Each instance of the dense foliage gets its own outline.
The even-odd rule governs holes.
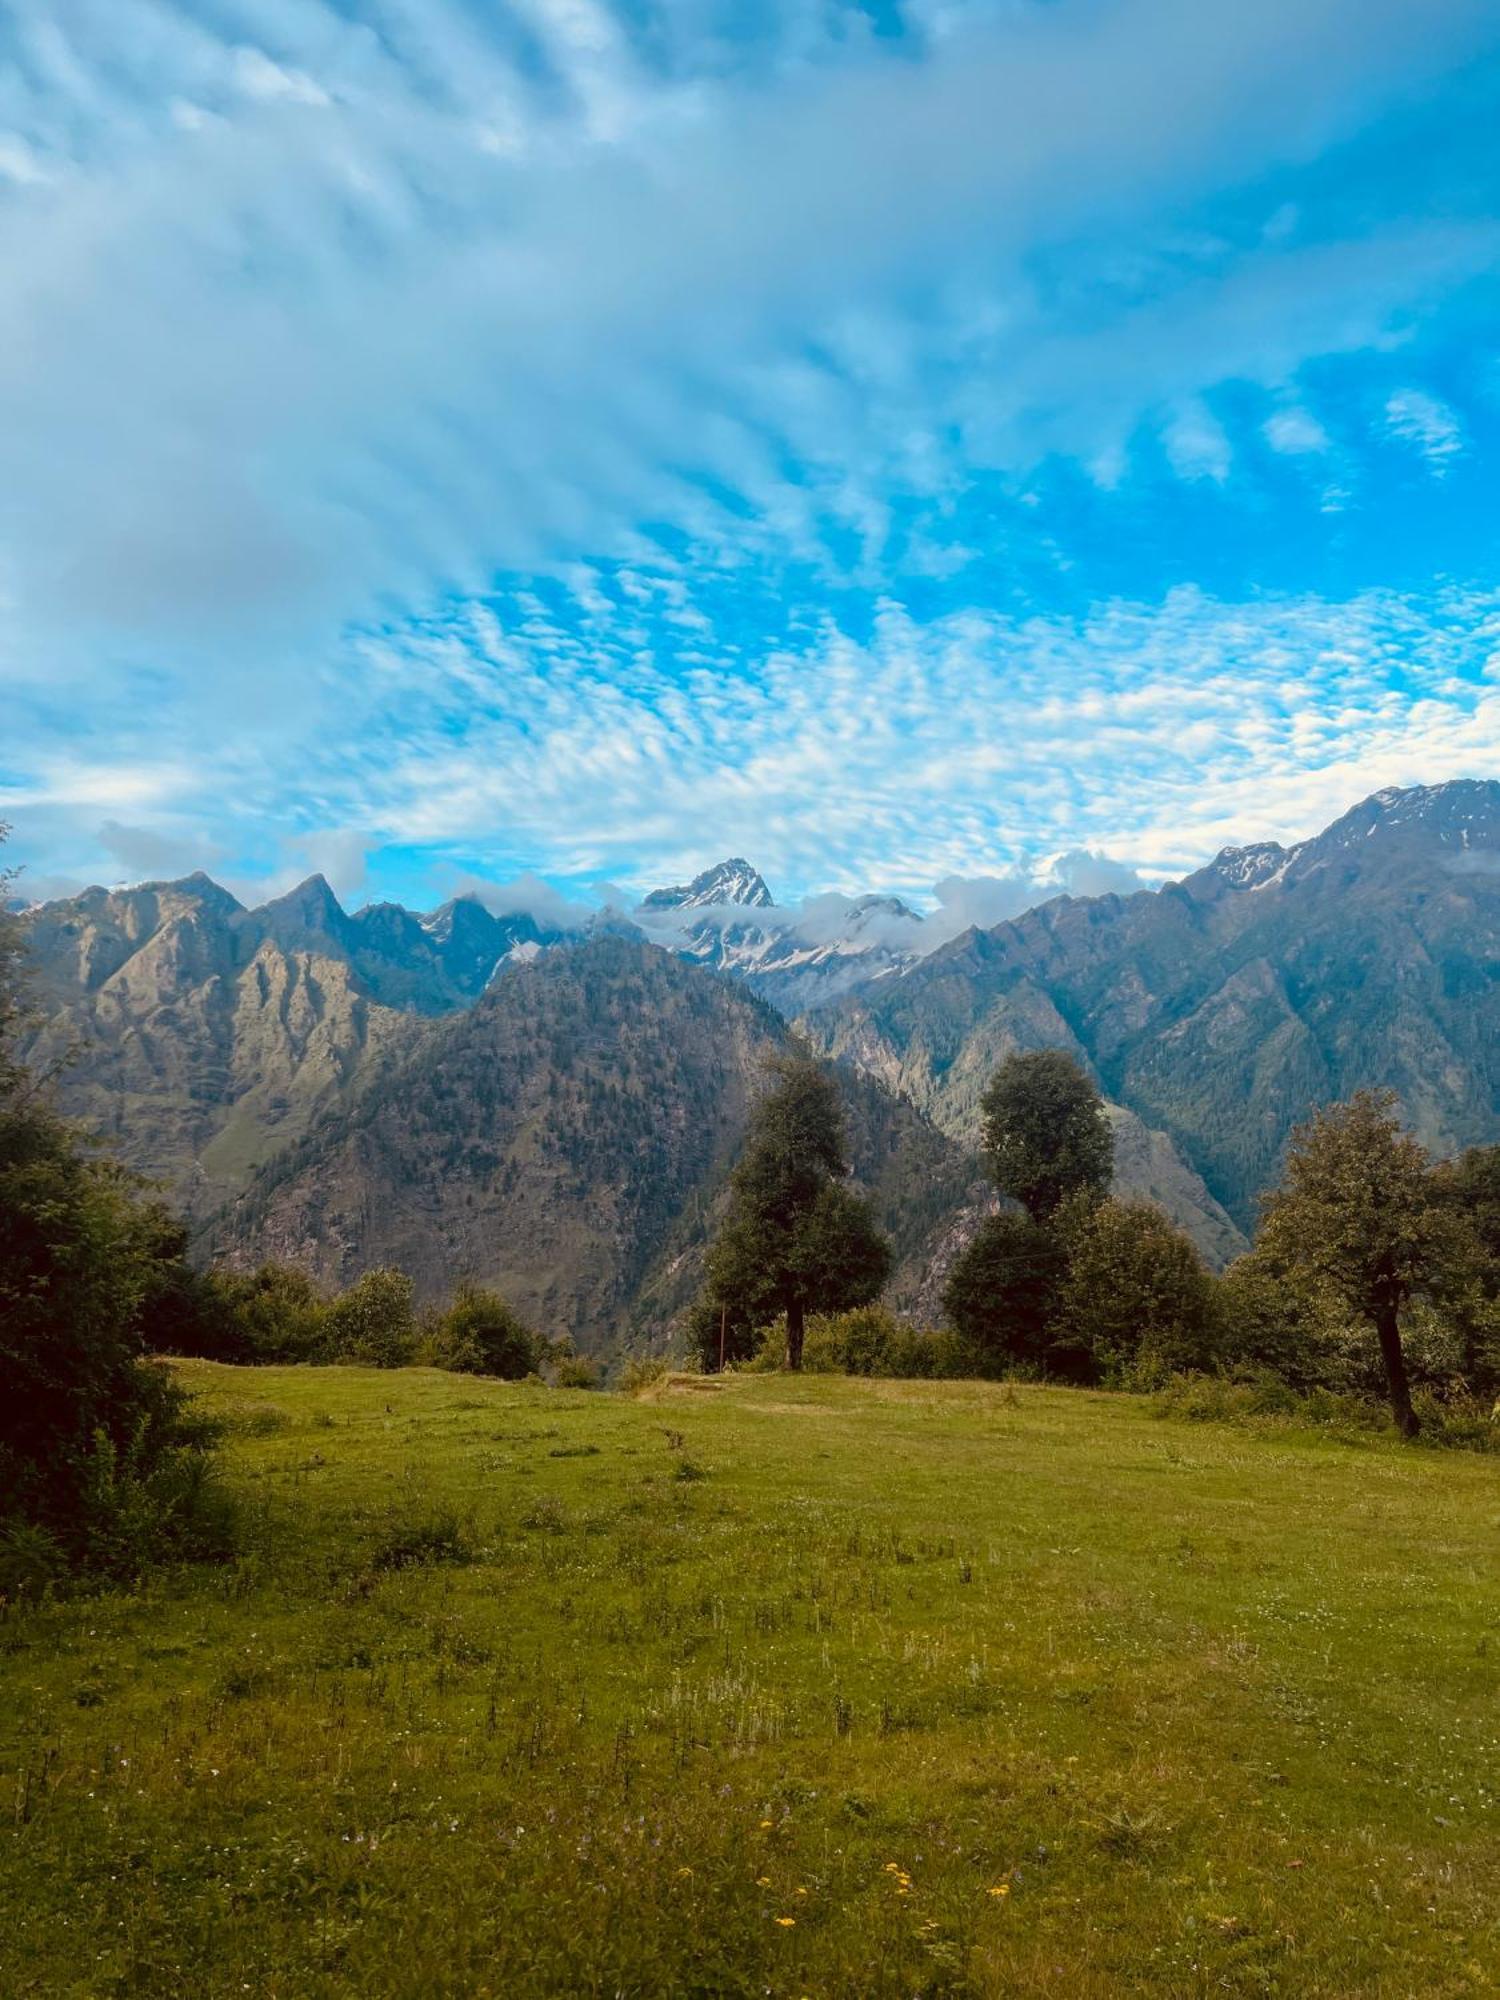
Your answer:
[[[987,1219],[952,1269],[944,1293],[945,1313],[964,1341],[994,1362],[1069,1381],[1132,1383],[1207,1364],[1214,1357],[1217,1327],[1213,1281],[1192,1243],[1153,1204],[1107,1199],[1113,1147],[1099,1090],[1063,1050],[1013,1053],[1000,1067],[983,1096],[986,1162],[1001,1193],[1018,1205]]]
[[[1113,1144],[1100,1093],[1078,1064],[1061,1049],[1012,1053],[998,1068],[982,1097],[982,1146],[991,1174],[1001,1193],[1019,1204],[1036,1224],[1045,1224],[1066,1202],[1102,1198],[1111,1181]]]
[[[143,1322],[154,1301],[170,1302],[192,1291],[178,1237],[120,1169],[88,1148],[50,1109],[38,1086],[26,1083],[0,1039],[0,1521],[0,1596],[39,1586],[64,1569],[126,1575],[163,1556],[219,1550],[227,1537],[227,1515],[211,1488],[207,1433],[188,1418],[180,1391],[144,1357]],[[13,1029],[21,1011],[13,920],[0,911],[0,1035]]]
[[[871,1216],[868,1203],[842,1183],[848,1172],[842,1113],[836,1086],[825,1068],[803,1056],[772,1057],[773,1085],[753,1111],[744,1151],[731,1177],[731,1207],[708,1254],[706,1287],[693,1322],[705,1361],[717,1363],[720,1333],[733,1313],[737,1335],[780,1318],[785,1324],[787,1366],[800,1368],[807,1313],[852,1308],[878,1298],[890,1270],[890,1253]]]

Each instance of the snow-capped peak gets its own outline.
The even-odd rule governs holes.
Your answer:
[[[700,908],[729,904],[753,907],[771,907],[774,900],[762,877],[743,857],[735,857],[724,861],[696,876],[689,884],[656,890],[646,896],[641,906],[642,910],[662,910]]]
[[[1281,870],[1289,857],[1286,849],[1276,842],[1263,842],[1241,847],[1229,847],[1222,850],[1212,864],[1213,870],[1229,885],[1237,889],[1251,889],[1261,886]]]

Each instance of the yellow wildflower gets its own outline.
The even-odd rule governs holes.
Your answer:
[[[691,1878],[694,1874],[693,1868],[689,1866],[683,1866],[678,1869],[677,1874],[678,1879]]]
[[[1010,1884],[1006,1882],[1001,1882],[994,1885],[988,1892],[991,1896],[1000,1897],[1008,1896],[1010,1892]]]
[[[771,1878],[763,1875],[756,1879],[756,1885],[763,1888],[771,1886]]]
[[[774,1921],[781,1927],[793,1927],[796,1921],[794,1917],[788,1916],[778,1916]]]
[[[773,1828],[773,1821],[770,1819],[763,1819],[760,1823],[761,1830],[767,1830]]]

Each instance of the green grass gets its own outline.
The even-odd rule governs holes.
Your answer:
[[[0,1624],[0,1991],[7,1996],[804,1996],[1238,1994],[1438,1996],[1500,1992],[1499,1470],[1493,1460],[1161,1419],[1140,1399],[1044,1389],[759,1378],[668,1385],[637,1401],[415,1372],[187,1366],[182,1374],[233,1426],[227,1457],[251,1537],[242,1561],[120,1594],[8,1614]]]

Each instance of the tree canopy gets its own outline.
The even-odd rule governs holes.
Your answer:
[[[1393,1092],[1363,1090],[1344,1103],[1329,1106],[1292,1134],[1282,1184],[1265,1197],[1258,1248],[1288,1268],[1299,1268],[1322,1279],[1378,1339],[1393,1417],[1404,1436],[1414,1435],[1420,1424],[1412,1405],[1400,1325],[1401,1310],[1438,1267],[1448,1234],[1434,1198],[1429,1155],[1400,1125]]]
[[[1001,1192],[1020,1203],[1034,1222],[1046,1223],[1066,1201],[1081,1197],[1100,1199],[1109,1189],[1113,1158],[1113,1140],[1099,1091],[1077,1062],[1061,1049],[1011,1053],[999,1066],[982,1097],[983,1147],[991,1175]]]
[[[776,1081],[754,1110],[742,1156],[732,1175],[729,1212],[708,1254],[706,1291],[694,1320],[707,1360],[715,1359],[718,1324],[733,1318],[737,1329],[786,1318],[786,1365],[799,1368],[807,1313],[834,1312],[869,1303],[880,1294],[889,1272],[890,1253],[873,1222],[867,1203],[844,1184],[848,1171],[841,1104],[831,1076],[811,1058],[794,1054],[774,1057],[769,1066]]]

